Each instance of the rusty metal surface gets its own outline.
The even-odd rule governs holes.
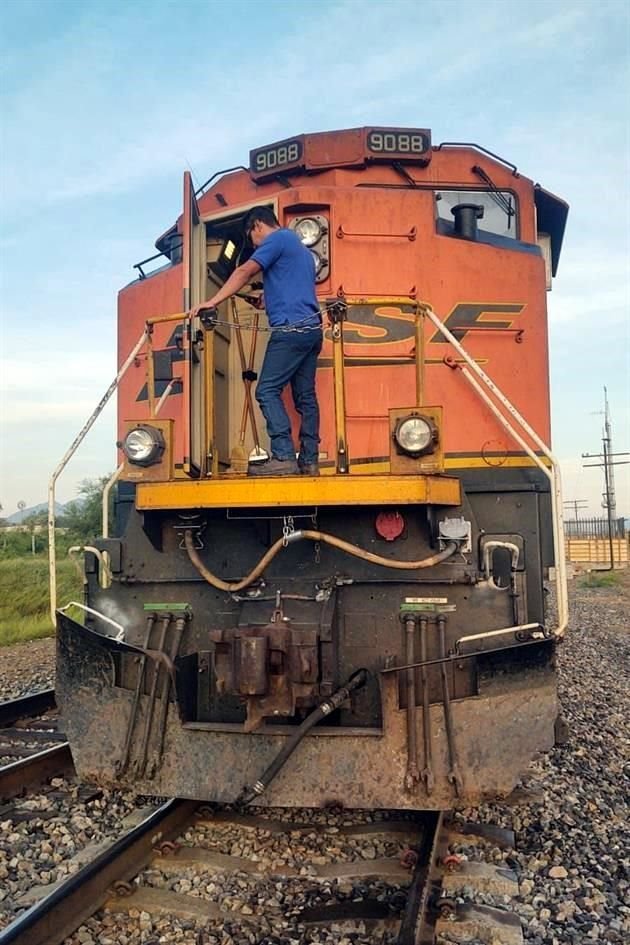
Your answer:
[[[281,806],[318,806],[333,802],[352,808],[446,809],[454,804],[453,786],[448,782],[449,756],[443,709],[439,704],[429,707],[435,786],[429,797],[422,782],[411,791],[404,788],[407,754],[406,712],[399,708],[397,679],[394,674],[382,678],[383,729],[315,729],[303,742],[258,803]],[[451,703],[453,733],[459,749],[463,782],[459,804],[477,804],[485,798],[508,795],[531,756],[552,746],[558,707],[554,673],[550,666],[524,670],[509,687],[499,678],[486,680],[482,695]],[[187,729],[174,712],[168,714],[162,763],[153,778],[121,780],[142,793],[233,802],[244,785],[254,783],[278,752],[287,730],[246,733],[241,725],[199,723]],[[60,656],[57,693],[80,777],[102,783],[117,783],[115,764],[123,751],[133,692],[111,687],[112,674],[107,670],[110,654],[96,652],[88,659],[84,638],[63,630],[59,635]],[[139,731],[147,710],[148,696],[141,696],[139,708]],[[422,707],[417,707],[417,725],[422,726]]]
[[[397,940],[397,945],[416,945],[428,904],[431,878],[434,870],[441,830],[442,818],[442,812],[425,812],[425,830],[422,842],[417,852],[417,861],[409,891],[405,910],[403,915]]]
[[[314,707],[321,699],[319,688],[318,632],[314,629],[293,627],[290,620],[278,609],[272,616],[272,622],[264,626],[259,626],[210,631],[209,638],[215,646],[214,661],[217,694],[243,696],[247,708],[246,731],[255,731],[265,718],[294,716],[297,707],[304,708]]]

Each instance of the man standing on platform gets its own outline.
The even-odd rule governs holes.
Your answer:
[[[319,411],[315,387],[316,364],[322,345],[322,319],[315,291],[315,265],[311,254],[292,230],[281,227],[270,207],[258,206],[248,212],[245,222],[245,231],[255,248],[251,257],[234,271],[219,291],[210,299],[198,306],[197,310],[215,307],[232,296],[256,277],[262,270],[265,306],[271,331],[256,390],[256,397],[266,422],[271,445],[271,458],[263,464],[250,464],[248,475],[261,476],[319,475],[318,459],[319,447]],[[288,416],[282,400],[282,392],[289,383],[295,407],[301,418],[299,453],[297,459]]]

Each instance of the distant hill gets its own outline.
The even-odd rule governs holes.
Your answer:
[[[44,502],[35,506],[17,511],[9,516],[5,516],[5,521],[9,524],[22,524],[29,516],[42,513],[47,513],[48,507],[48,503]],[[55,511],[56,515],[62,515],[65,509],[63,504],[55,502]],[[69,505],[73,503],[66,503]]]

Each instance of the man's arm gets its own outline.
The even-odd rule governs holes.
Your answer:
[[[222,302],[231,297],[242,288],[253,280],[256,275],[261,271],[260,265],[252,259],[250,259],[235,269],[223,286],[214,296],[196,306],[193,310],[193,314],[197,314],[199,310],[216,307]]]

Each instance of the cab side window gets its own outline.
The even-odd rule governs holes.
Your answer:
[[[518,239],[518,222],[516,202],[514,195],[508,191],[480,191],[443,189],[435,192],[438,232],[449,233],[454,224],[453,208],[462,204],[473,204],[483,207],[483,215],[479,220],[478,226],[480,233],[494,234],[505,238]]]

